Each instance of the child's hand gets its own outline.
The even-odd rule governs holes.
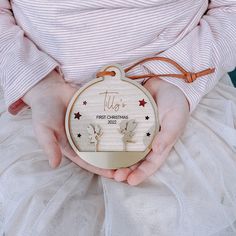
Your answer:
[[[51,167],[56,167],[60,164],[61,160],[63,154],[78,165],[83,168],[91,172],[101,175],[105,177],[112,178],[114,171],[97,168],[87,163],[77,156],[68,143],[67,138],[65,132],[64,122],[66,110],[68,104],[73,94],[78,90],[67,83],[64,80],[57,72],[54,71],[45,78],[37,84],[24,95],[23,101],[31,107],[32,111],[32,120],[34,129],[39,143],[44,150],[49,160]]]
[[[156,171],[157,171],[167,158],[170,151],[177,140],[182,133],[188,120],[189,116],[189,107],[188,102],[183,92],[176,86],[162,80],[158,78],[154,79],[149,79],[145,85],[145,86],[153,96],[157,103],[160,123],[161,127],[161,131],[157,135],[154,140],[152,146],[152,150],[145,159],[129,168],[123,168],[116,170],[114,176],[115,180],[119,181],[123,181],[127,180],[130,185],[136,185],[142,182]]]

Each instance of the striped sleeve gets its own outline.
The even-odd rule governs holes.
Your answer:
[[[6,105],[17,109],[19,103],[19,99],[32,87],[41,80],[55,68],[59,66],[57,62],[52,58],[38,49],[30,39],[25,36],[21,28],[17,26],[13,15],[11,10],[11,6],[9,1],[4,0],[0,0],[0,84],[3,89]],[[12,114],[17,112],[13,110],[8,109]]]
[[[164,80],[175,85],[181,89],[188,99],[190,106],[190,113],[192,113],[203,96],[209,92],[216,84],[223,74],[233,70],[236,65],[236,1],[232,0],[213,0],[209,3],[207,12],[205,14],[201,19],[198,25],[181,40],[172,47],[157,55],[160,56],[167,57],[172,59],[181,65],[187,70],[191,72],[198,72],[207,68],[216,68],[215,73],[201,77],[191,83],[187,83],[180,79],[165,77],[161,78]],[[150,73],[160,74],[179,73],[176,68],[164,62],[154,61],[147,62],[142,65],[142,69]]]

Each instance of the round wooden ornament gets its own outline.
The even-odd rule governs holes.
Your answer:
[[[70,102],[67,109],[65,121],[65,125],[67,137],[71,146],[78,156],[88,163],[97,167],[108,169],[115,169],[130,166],[140,161],[148,154],[151,149],[151,145],[155,135],[158,131],[159,124],[157,114],[157,107],[155,101],[147,90],[140,84],[126,77],[123,69],[119,64],[103,67],[102,71],[109,71],[114,72],[114,75],[108,75],[94,79],[83,86],[75,93]]]

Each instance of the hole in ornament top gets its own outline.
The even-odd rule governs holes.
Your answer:
[[[111,76],[116,76],[116,72],[115,71],[111,71]]]

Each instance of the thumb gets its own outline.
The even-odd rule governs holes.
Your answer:
[[[35,129],[39,144],[42,147],[48,158],[50,166],[53,168],[55,168],[60,165],[62,155],[61,151],[53,130],[43,125],[40,125],[35,128]]]

